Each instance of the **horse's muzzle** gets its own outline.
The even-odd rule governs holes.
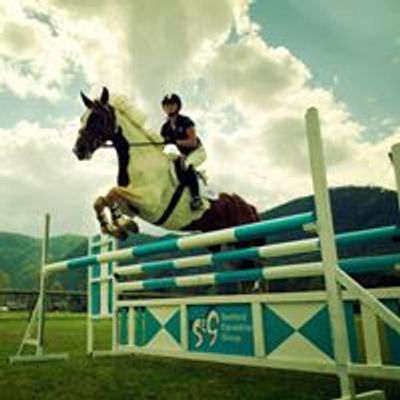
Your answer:
[[[73,148],[73,152],[80,161],[85,160],[89,160],[91,157],[91,152],[88,152],[86,148],[83,146],[78,146],[78,145]]]

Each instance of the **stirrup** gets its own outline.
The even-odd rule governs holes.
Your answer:
[[[203,204],[202,199],[198,196],[192,198],[190,205],[192,211],[196,211],[200,210],[203,206]]]

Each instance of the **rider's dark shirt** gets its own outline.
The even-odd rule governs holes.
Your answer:
[[[161,134],[165,139],[170,141],[176,144],[177,140],[187,139],[188,137],[187,133],[187,129],[195,126],[194,122],[188,117],[183,115],[178,114],[176,119],[175,128],[173,128],[170,121],[168,120],[162,125],[161,130]],[[190,153],[198,147],[201,143],[199,138],[197,138],[197,144],[196,148],[189,148],[178,145],[179,150],[186,155]]]

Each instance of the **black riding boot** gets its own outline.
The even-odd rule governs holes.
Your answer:
[[[183,185],[188,186],[192,198],[191,201],[191,209],[194,211],[200,209],[202,206],[202,202],[199,193],[199,185],[196,173],[191,165],[187,168],[185,168],[182,159],[176,159],[175,163],[177,174],[179,180]]]
[[[192,165],[189,165],[188,169],[186,171],[188,187],[192,198],[191,203],[191,209],[194,211],[199,210],[202,206],[202,202],[199,193],[199,185],[197,175]]]

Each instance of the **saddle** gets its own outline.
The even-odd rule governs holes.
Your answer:
[[[169,158],[170,162],[169,173],[173,183],[177,186],[181,184],[186,184],[183,182],[179,178],[182,174],[181,175],[179,168],[181,168],[178,163],[174,162],[182,155],[175,144],[169,144],[165,146],[163,151],[165,155]],[[208,187],[208,183],[206,174],[205,170],[200,170],[194,169],[198,179],[200,197],[205,198],[211,200],[215,200],[218,198],[218,194],[210,188]]]

